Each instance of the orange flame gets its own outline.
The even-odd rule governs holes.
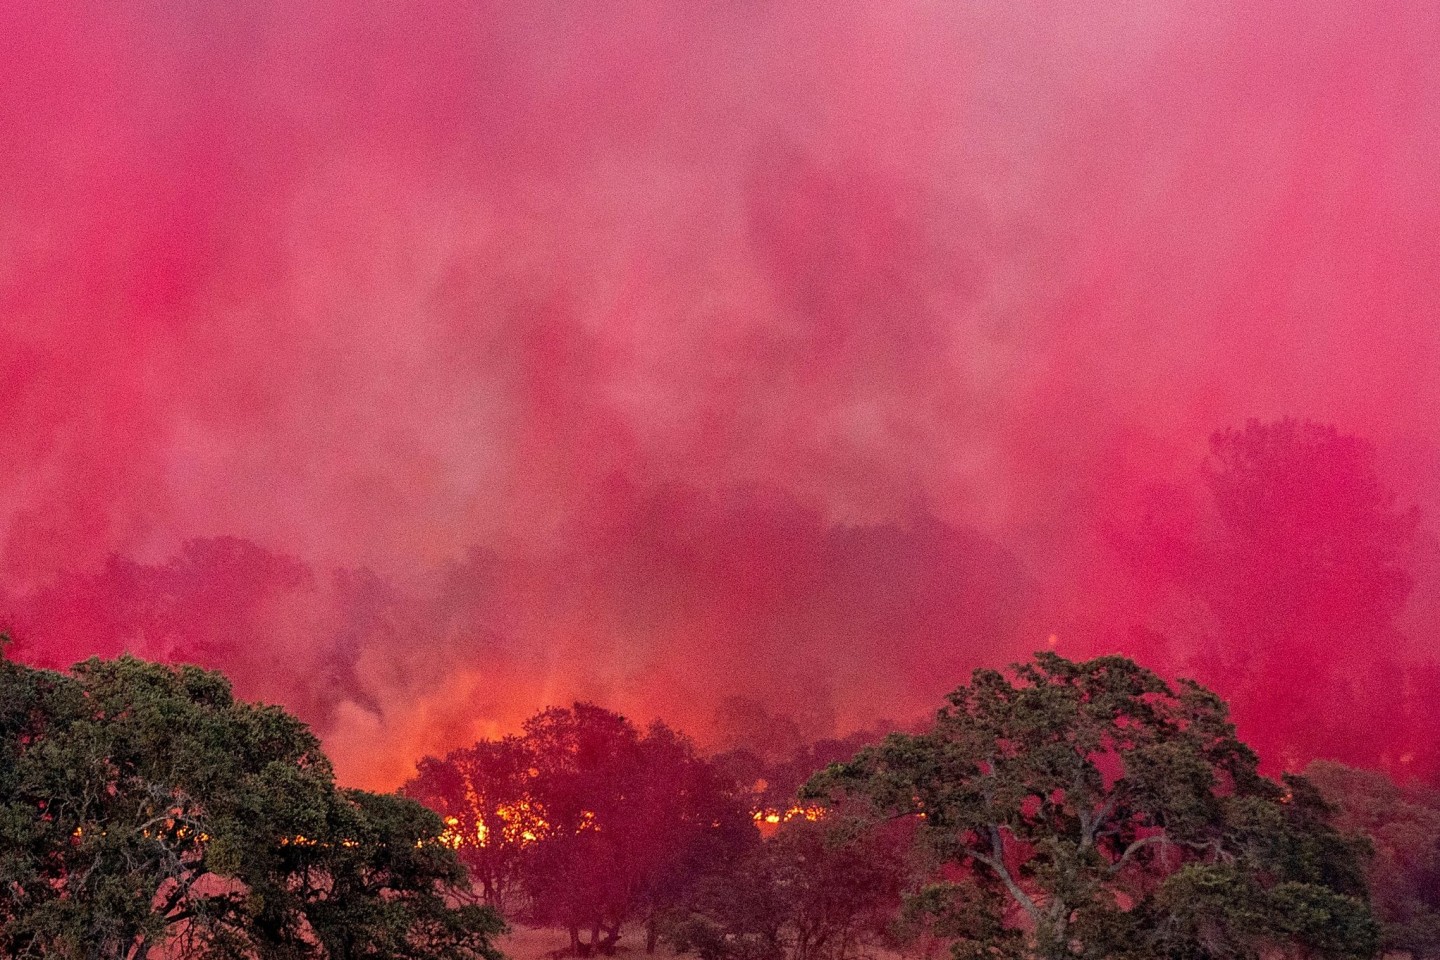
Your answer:
[[[453,849],[469,846],[485,847],[497,843],[507,843],[522,846],[536,842],[552,832],[552,826],[543,819],[528,800],[521,800],[514,804],[498,806],[492,816],[498,823],[489,823],[483,814],[475,818],[474,832],[463,830],[459,818],[452,816],[444,818],[446,828],[440,836],[440,841]],[[582,810],[576,832],[599,830],[594,812]]]
[[[820,821],[825,815],[825,808],[817,805],[796,805],[785,809],[775,808],[764,808],[756,810],[752,813],[753,821],[763,837],[768,838],[776,832],[781,824],[800,819],[810,822]]]

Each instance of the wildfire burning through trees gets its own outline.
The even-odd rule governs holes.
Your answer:
[[[1411,0],[432,0],[0,1],[0,934],[0,957],[505,960],[519,925],[569,933],[556,957],[614,956],[634,936],[709,960],[862,960],[868,955],[1045,958],[1440,956],[1440,8]]]
[[[440,839],[455,850],[465,846],[487,847],[504,844],[520,846],[536,842],[552,832],[550,825],[532,809],[529,801],[521,800],[514,804],[496,807],[490,817],[474,806],[469,810],[467,820],[471,826],[467,831],[459,817],[449,816],[442,818],[446,828]],[[594,812],[584,811],[577,832],[594,828]]]
[[[443,819],[446,829],[441,836],[442,842],[457,850],[465,846],[484,847],[502,844],[526,845],[541,840],[549,831],[549,825],[529,811],[527,803],[522,802],[513,807],[504,806],[494,809],[494,825],[476,810],[470,820],[474,828],[467,831],[459,817],[449,815]],[[752,812],[753,821],[762,837],[771,837],[781,824],[798,819],[815,822],[824,816],[823,808],[813,805],[793,805],[785,809],[771,808],[758,809]],[[583,822],[580,829],[595,829],[592,812]]]
[[[515,807],[499,807],[494,812],[495,822],[493,826],[481,815],[473,816],[473,831],[466,831],[459,817],[449,816],[442,819],[447,829],[441,836],[442,842],[457,850],[465,846],[485,847],[502,843],[524,845],[536,842],[548,833],[548,825],[528,811],[522,802]],[[820,820],[824,812],[822,807],[794,805],[784,809],[768,808],[754,810],[751,817],[762,837],[772,836],[779,825],[798,819],[814,822]],[[593,812],[583,823],[581,829],[593,829]]]
[[[755,825],[761,836],[768,839],[773,836],[782,824],[798,820],[817,822],[824,816],[824,809],[815,805],[793,806],[784,809],[770,808],[755,810],[752,815]]]

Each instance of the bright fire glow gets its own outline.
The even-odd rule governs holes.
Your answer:
[[[799,819],[811,822],[819,821],[825,814],[825,808],[815,805],[795,805],[788,808],[764,808],[753,811],[752,818],[756,826],[764,837],[768,838],[784,823]]]
[[[492,826],[485,816],[475,817],[473,830],[465,830],[459,818],[452,816],[444,818],[446,828],[440,836],[440,841],[455,850],[465,846],[489,847],[497,843],[524,846],[535,842],[552,833],[551,825],[541,817],[529,801],[522,800],[514,804],[498,806],[493,812],[493,819],[500,821]],[[593,811],[582,811],[576,833],[599,829]]]

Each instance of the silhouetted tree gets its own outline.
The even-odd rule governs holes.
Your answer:
[[[758,841],[743,791],[719,766],[697,755],[692,742],[663,724],[653,724],[642,741],[641,789],[632,808],[633,824],[639,835],[637,865],[640,873],[635,898],[647,932],[647,952],[653,953],[657,943],[660,918],[684,902],[696,884],[741,856]]]
[[[532,778],[532,755],[526,744],[515,736],[495,741],[484,741],[449,754],[442,760],[428,757],[419,762],[416,776],[403,787],[401,792],[439,813],[447,826],[447,841],[453,845],[485,901],[503,913],[513,909],[521,880],[526,846],[536,839],[543,827],[529,800]]]
[[[162,948],[171,956],[357,960],[498,960],[492,939],[503,925],[490,909],[455,902],[465,891],[465,870],[439,838],[443,825],[433,813],[406,799],[337,788],[328,762],[308,728],[280,709],[235,702],[224,676],[192,667],[173,668],[126,657],[80,663],[68,675],[0,660],[0,955],[139,960]]]
[[[1374,448],[1366,441],[1314,423],[1287,420],[1216,433],[1207,477],[1222,529],[1196,581],[1222,632],[1212,671],[1218,676],[1246,677],[1251,682],[1235,691],[1247,715],[1265,718],[1254,727],[1262,749],[1278,756],[1300,744],[1354,760],[1369,760],[1376,744],[1396,741],[1394,688],[1401,670],[1392,653],[1400,643],[1393,624],[1413,586],[1407,568],[1418,527],[1418,512],[1400,510],[1376,470]],[[1359,711],[1380,702],[1384,709],[1368,711],[1364,730],[1340,728],[1331,705],[1338,696]]]
[[[1412,588],[1411,570],[1421,544],[1418,511],[1401,509],[1381,478],[1372,444],[1331,427],[1291,419],[1216,432],[1205,471],[1209,505],[1192,511],[1177,497],[1156,506],[1133,542],[1135,560],[1147,573],[1174,585],[1200,641],[1195,670],[1229,697],[1242,730],[1268,763],[1295,768],[1316,755],[1412,772],[1433,769],[1438,757],[1429,732],[1440,719],[1440,708],[1420,692],[1427,686],[1424,670],[1399,653],[1407,645],[1396,624]]]
[[[755,834],[731,780],[697,753],[688,740],[658,722],[643,734],[622,716],[590,704],[579,703],[570,708],[551,708],[527,720],[522,736],[497,743],[485,742],[441,760],[427,759],[404,791],[430,804],[447,818],[463,860],[479,865],[482,886],[489,870],[526,895],[522,913],[531,921],[567,928],[574,953],[612,952],[625,922],[638,918],[646,922],[653,950],[657,916],[685,893],[691,883]]]
[[[1174,688],[1122,656],[1079,663],[1041,652],[1034,662],[1016,666],[1014,681],[994,670],[976,670],[971,683],[953,691],[930,733],[895,735],[817,776],[806,788],[809,796],[869,804],[876,818],[914,817],[920,843],[945,865],[942,877],[920,900],[954,943],[955,956],[1062,958],[1255,957],[1270,950],[1320,957],[1367,957],[1377,946],[1376,926],[1369,913],[1357,842],[1330,827],[1328,808],[1304,778],[1287,777],[1283,786],[1258,775],[1255,755],[1234,736],[1223,701],[1191,681]]]
[[[580,949],[579,931],[588,927],[591,945],[599,948],[601,931],[618,936],[618,926],[630,914],[628,858],[634,839],[626,799],[637,792],[641,764],[638,731],[622,716],[589,704],[577,704],[572,708],[550,708],[524,724],[524,737],[535,771],[527,796],[545,824],[527,864],[525,882],[530,893],[532,918],[570,929],[573,949]],[[607,935],[606,947],[614,943]]]

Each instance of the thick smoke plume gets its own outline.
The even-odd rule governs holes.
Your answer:
[[[1440,514],[1440,192],[1440,7],[1397,0],[1224,0],[1214,3],[783,0],[520,0],[0,3],[0,563],[15,655],[50,664],[121,649],[226,667],[245,695],[282,700],[318,726],[351,782],[393,786],[417,756],[509,728],[537,707],[581,696],[700,733],[737,696],[813,735],[925,711],[973,665],[1003,663],[1049,643],[1077,652],[1120,648],[1180,673],[1218,662],[1166,576],[1123,547],[1166,503],[1203,504],[1208,436],[1249,419],[1309,418],[1374,441],[1377,469],[1403,502]],[[1421,539],[1411,563],[1416,584],[1376,654],[1317,635],[1303,652],[1318,677],[1367,676],[1334,707],[1374,734],[1346,756],[1424,774],[1440,765],[1407,747],[1416,724],[1440,708],[1440,591]],[[1241,730],[1283,730],[1284,690],[1246,677]],[[1275,744],[1275,765],[1325,749],[1292,741]]]

